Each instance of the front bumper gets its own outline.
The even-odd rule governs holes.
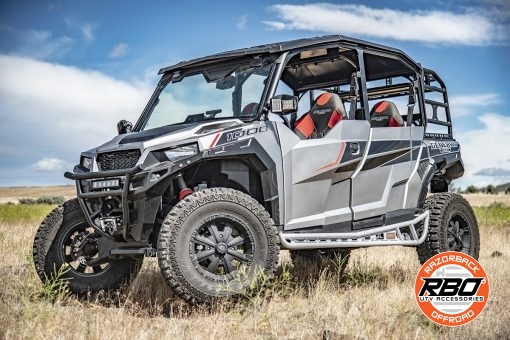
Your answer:
[[[65,172],[64,177],[76,181],[77,195],[80,205],[89,224],[100,232],[127,241],[143,242],[147,240],[152,230],[157,213],[162,205],[162,189],[168,186],[161,185],[161,181],[170,181],[170,176],[167,168],[156,168],[152,170],[144,170],[139,166],[128,169],[93,172],[86,172],[79,166],[75,166],[73,173]],[[114,188],[93,188],[92,183],[99,180],[119,182],[119,185]]]

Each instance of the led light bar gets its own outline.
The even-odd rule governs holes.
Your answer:
[[[104,189],[116,189],[120,188],[120,179],[116,178],[118,179],[99,180],[95,181],[92,182],[92,188],[93,190]]]

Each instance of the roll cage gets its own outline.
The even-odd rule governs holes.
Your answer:
[[[407,125],[425,126],[425,138],[442,139],[453,139],[447,92],[443,82],[434,71],[425,69],[400,50],[356,39],[339,36],[326,36],[264,45],[226,52],[182,62],[175,65],[163,68],[159,72],[162,77],[152,97],[133,130],[139,131],[156,103],[159,92],[169,82],[177,82],[190,75],[204,72],[204,76],[209,79],[219,79],[223,77],[223,82],[227,82],[229,74],[241,64],[260,65],[271,63],[275,64],[269,75],[259,104],[257,113],[249,117],[239,117],[246,122],[267,118],[270,98],[275,95],[280,81],[293,91],[293,95],[301,98],[307,93],[312,100],[315,91],[327,91],[337,93],[348,107],[349,119],[370,119],[370,108],[375,100],[398,98],[402,102],[401,113]],[[235,110],[240,111],[239,99],[233,95],[232,101]]]
[[[370,120],[370,110],[376,101],[389,100],[397,100],[400,104],[400,111],[407,126],[425,126],[425,138],[434,139],[453,139],[453,134],[447,94],[445,84],[434,71],[422,68],[402,53],[391,51],[383,51],[367,46],[363,48],[342,47],[336,44],[307,48],[289,53],[281,75],[281,80],[300,100],[308,93],[310,106],[317,93],[326,92],[336,93],[348,107],[349,119],[362,120]]]

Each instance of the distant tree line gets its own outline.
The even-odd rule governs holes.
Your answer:
[[[466,193],[480,193],[497,195],[499,192],[503,192],[505,194],[510,195],[510,186],[508,186],[503,190],[497,189],[499,188],[491,184],[485,187],[479,188],[473,185],[469,185],[464,191],[460,190],[460,188],[457,189],[457,192]],[[456,190],[451,190],[454,191]]]

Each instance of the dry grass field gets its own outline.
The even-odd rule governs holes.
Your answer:
[[[510,339],[510,310],[508,301],[510,274],[510,204],[490,204],[495,197],[490,196],[486,202],[477,206],[491,205],[475,209],[481,227],[481,246],[480,261],[489,276],[491,290],[488,304],[480,317],[465,326],[454,328],[441,327],[430,321],[419,310],[413,296],[414,278],[420,266],[414,249],[401,247],[360,249],[354,251],[345,274],[339,277],[334,268],[324,271],[317,279],[311,269],[298,271],[291,266],[287,252],[281,252],[281,273],[267,289],[235,303],[223,303],[210,307],[190,307],[172,295],[161,277],[155,259],[146,259],[141,272],[131,287],[126,287],[117,294],[104,294],[81,301],[74,297],[56,293],[43,285],[36,276],[32,261],[32,240],[38,225],[51,206],[37,205],[0,205],[0,338],[7,339],[213,339],[219,338],[254,339],[457,339]],[[29,194],[12,191],[9,197],[25,197]],[[501,252],[502,256],[492,257],[495,251]]]
[[[463,195],[469,202],[472,206],[477,207],[485,207],[490,205],[494,203],[500,203],[506,206],[510,206],[510,195],[506,195],[502,193],[497,195],[493,195],[483,194],[478,193],[476,194],[465,194]]]
[[[69,199],[76,197],[76,187],[73,185],[68,185],[66,186],[59,186],[37,187],[0,187],[0,204],[9,202],[18,203],[19,198],[37,198],[43,196],[62,196]]]

